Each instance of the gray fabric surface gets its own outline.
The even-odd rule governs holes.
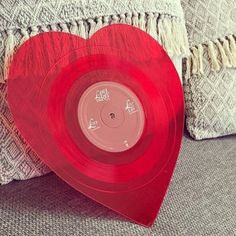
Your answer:
[[[236,136],[230,136],[228,137],[205,141],[193,141],[189,138],[185,137],[181,152],[170,188],[163,204],[158,218],[152,228],[146,228],[132,223],[108,209],[98,204],[77,192],[70,187],[53,174],[30,180],[18,182],[13,182],[8,185],[0,187],[0,235],[9,236],[21,235],[23,236],[46,235],[61,236],[59,235],[100,236],[186,236],[198,235],[231,236],[236,235]]]

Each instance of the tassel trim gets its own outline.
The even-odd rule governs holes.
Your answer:
[[[0,82],[2,82],[2,83],[7,79],[11,62],[12,62],[13,56],[15,50],[16,40],[14,34],[15,33],[11,30],[10,29],[7,33],[7,36],[4,47],[5,47],[5,52],[3,66],[3,78],[0,78]]]
[[[224,68],[236,68],[236,35],[230,35],[218,40],[213,41],[209,41],[205,43],[193,46],[190,50],[190,54],[187,61],[186,66],[186,71],[185,78],[189,78],[194,75],[204,74],[204,66],[203,62],[209,63],[211,71],[217,72]],[[204,58],[207,59],[208,60],[204,60]]]
[[[102,16],[95,18],[75,20],[70,22],[54,24],[45,26],[34,26],[24,29],[9,30],[5,39],[5,49],[3,70],[4,78],[0,78],[0,82],[3,82],[7,79],[9,68],[15,48],[19,46],[30,38],[42,32],[55,31],[60,31],[77,35],[85,39],[92,36],[95,32],[105,26],[112,24],[118,24],[122,23],[135,26],[148,33],[163,46],[169,55],[170,56],[185,56],[189,55],[189,48],[186,29],[183,21],[178,18],[173,16],[155,13],[146,13],[130,12],[125,14],[119,14],[107,16]],[[230,43],[224,47],[233,48],[234,51],[236,47],[235,43]],[[19,32],[22,37],[19,41],[17,36]],[[232,57],[230,60],[236,62],[236,57]]]

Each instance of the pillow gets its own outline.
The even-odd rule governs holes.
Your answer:
[[[13,121],[11,113],[10,113],[6,99],[6,85],[0,84],[0,184],[4,184],[9,183],[13,179],[19,180],[23,179],[27,179],[45,174],[49,172],[49,169],[40,161],[35,153],[29,146],[22,137],[16,128]]]
[[[186,123],[187,129],[192,137],[197,140],[222,136],[236,133],[236,33],[236,0],[207,0],[203,1],[187,0],[182,0],[182,5],[185,12],[187,30],[189,35],[189,40],[192,54],[188,57],[184,66],[184,87],[186,106]]]
[[[29,38],[41,32],[54,31],[61,31],[79,35],[84,38],[88,38],[99,29],[109,24],[118,23],[130,24],[144,30],[161,43],[173,59],[181,76],[181,63],[182,57],[186,55],[189,49],[186,30],[180,0],[153,0],[149,1],[143,0],[126,0],[120,1],[112,0],[108,2],[103,0],[83,1],[73,0],[68,3],[62,0],[58,1],[36,1],[31,0],[23,3],[19,0],[15,0],[13,4],[7,0],[2,0],[0,5],[0,82],[6,83],[8,71],[14,50],[25,41]],[[14,179],[25,179],[44,174],[50,170],[42,163],[20,135],[15,126],[6,101],[7,85],[0,85],[0,97],[1,101],[0,106],[0,152],[0,184],[7,183]]]

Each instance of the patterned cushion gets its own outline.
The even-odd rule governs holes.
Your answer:
[[[14,179],[26,179],[44,174],[49,172],[48,168],[39,160],[37,156],[21,136],[14,124],[13,120],[6,101],[6,85],[1,85],[7,77],[7,70],[13,51],[22,43],[29,38],[41,32],[54,31],[61,31],[76,34],[84,38],[88,38],[97,30],[106,25],[116,23],[124,23],[131,24],[144,30],[161,43],[170,55],[173,56],[173,60],[180,74],[182,56],[187,54],[188,46],[185,24],[180,0],[124,0],[120,1],[112,0],[72,0],[68,1],[60,0],[56,1],[34,0],[23,1],[19,0],[4,0],[0,2],[0,184],[5,184]]]
[[[0,184],[5,184],[9,182],[14,179],[19,180],[23,179],[27,179],[44,174],[48,173],[49,169],[40,161],[35,153],[29,146],[22,137],[16,128],[14,124],[12,116],[9,110],[8,105],[6,99],[6,85],[0,85]]]
[[[201,139],[217,137],[236,133],[236,50],[235,46],[236,37],[232,34],[236,33],[236,0],[206,0],[202,1],[188,0],[182,0],[182,4],[185,11],[187,28],[189,35],[189,39],[191,47],[191,54],[187,61],[187,65],[185,65],[185,72],[184,87],[186,103],[186,122],[187,128],[191,136],[196,139]]]
[[[209,66],[205,68],[205,75],[192,75],[190,79],[184,82],[184,86],[186,106],[186,118],[187,128],[192,137],[199,140],[199,139],[210,138],[236,133],[236,70],[231,68],[227,69],[221,69],[217,74],[211,71]]]

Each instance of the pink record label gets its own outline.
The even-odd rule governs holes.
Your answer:
[[[125,151],[133,147],[139,140],[143,132],[145,121],[145,117],[142,105],[138,97],[128,87],[116,82],[105,81],[94,84],[85,90],[80,99],[78,106],[78,120],[83,133],[91,143],[103,150],[111,152],[120,152]]]

